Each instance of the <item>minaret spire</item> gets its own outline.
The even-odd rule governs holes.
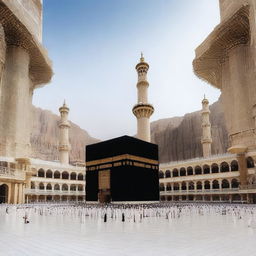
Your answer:
[[[69,132],[70,124],[68,120],[68,117],[69,109],[66,104],[65,99],[63,105],[63,106],[59,108],[60,116],[61,114],[61,119],[59,123],[59,130],[60,128],[59,137],[59,155],[60,163],[63,164],[69,164],[69,153],[70,149],[69,138]]]
[[[154,109],[152,105],[148,103],[147,92],[149,85],[148,81],[147,80],[147,72],[149,68],[149,64],[145,62],[144,57],[142,52],[141,55],[140,61],[135,67],[137,71],[138,75],[137,89],[138,93],[138,99],[137,103],[133,108],[133,113],[136,117],[137,119],[137,137],[142,140],[149,142],[151,141],[150,130],[150,124],[149,120],[154,111]]]
[[[209,117],[210,113],[209,106],[209,101],[205,98],[205,94],[204,97],[204,99],[202,101],[202,109],[201,113],[202,121],[202,135],[201,142],[203,149],[203,157],[206,158],[210,156],[211,156],[211,145],[212,141],[211,132],[211,126]]]

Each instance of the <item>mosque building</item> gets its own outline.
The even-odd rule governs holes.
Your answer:
[[[168,163],[161,163],[158,168],[158,156],[143,162],[136,157],[129,159],[125,158],[121,164],[144,167],[158,172],[159,176],[160,201],[233,202],[256,203],[256,170],[255,166],[256,156],[256,90],[255,86],[256,74],[256,57],[255,53],[256,43],[255,19],[256,7],[254,0],[220,0],[221,22],[196,50],[196,56],[193,62],[194,71],[197,76],[217,88],[221,90],[222,98],[230,145],[227,153],[222,155],[211,155],[211,148],[212,142],[209,105],[208,99],[204,98],[202,102],[202,136],[201,141],[204,157]],[[69,109],[65,102],[60,108],[59,136],[59,161],[47,161],[31,158],[30,132],[32,98],[34,90],[50,82],[52,75],[52,65],[45,50],[42,45],[42,0],[27,0],[25,5],[20,1],[0,0],[0,158],[0,203],[19,203],[44,201],[85,201],[85,178],[86,174],[85,163],[69,164],[69,157],[70,146],[69,141],[69,125],[68,117]],[[150,117],[154,111],[154,107],[148,103],[147,92],[149,85],[147,78],[149,66],[142,55],[136,67],[138,75],[137,89],[138,93],[138,101],[132,110],[137,120],[137,140],[141,140],[152,145],[150,135]],[[100,198],[108,198],[109,183],[102,182]],[[88,173],[95,167],[92,163],[95,159],[93,159],[87,169]],[[148,183],[141,181],[141,187],[147,187]],[[102,172],[103,181],[109,178]],[[96,168],[101,168],[99,163]]]

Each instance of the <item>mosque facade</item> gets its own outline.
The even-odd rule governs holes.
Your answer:
[[[223,155],[211,155],[211,144],[212,144],[209,103],[205,97],[202,102],[202,139],[203,157],[178,162],[164,163],[160,164],[159,173],[160,201],[166,201],[233,202],[256,203],[256,170],[255,166],[256,156],[256,89],[254,84],[256,71],[255,52],[256,36],[255,16],[256,6],[254,0],[220,0],[221,22],[196,50],[196,56],[193,62],[194,71],[197,76],[220,90],[227,124],[230,146],[227,153]],[[34,90],[50,82],[53,73],[51,64],[46,51],[42,45],[42,0],[27,0],[24,6],[22,1],[0,0],[0,136],[0,203],[19,203],[43,201],[85,201],[85,163],[69,164],[69,126],[68,117],[69,109],[65,103],[59,110],[60,116],[59,161],[44,161],[30,157],[30,132],[32,96]],[[138,77],[138,102],[133,108],[133,112],[137,119],[137,138],[145,141],[150,142],[150,124],[149,119],[154,111],[153,106],[148,103],[147,94],[148,87],[147,74],[149,67],[142,55],[140,61],[136,66]]]

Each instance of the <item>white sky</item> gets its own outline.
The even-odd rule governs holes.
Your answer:
[[[176,116],[180,116],[200,109],[204,93],[211,103],[217,100],[220,94],[218,90],[201,81],[193,74],[192,63],[195,48],[201,43],[219,22],[219,15],[218,0],[141,0],[137,1],[133,0],[88,1],[80,0],[70,8],[68,0],[63,1],[61,7],[56,9],[56,0],[44,0],[44,44],[53,62],[54,76],[50,84],[35,91],[33,102],[36,106],[58,113],[58,109],[65,98],[70,110],[70,119],[88,132],[91,136],[101,139],[108,139],[126,134],[131,135],[136,134],[136,120],[132,113],[132,108],[137,99],[137,91],[136,87],[137,77],[135,66],[139,60],[141,50],[150,66],[148,74],[149,88],[149,102],[153,104],[156,110],[150,121]]]

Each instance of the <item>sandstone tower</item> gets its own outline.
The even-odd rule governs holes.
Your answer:
[[[149,120],[154,111],[154,109],[152,105],[148,103],[148,95],[147,91],[148,91],[149,84],[147,80],[147,72],[149,68],[149,67],[148,63],[146,63],[142,54],[141,55],[140,61],[135,67],[137,71],[138,75],[137,90],[138,100],[137,104],[133,107],[133,114],[136,116],[137,120],[137,138],[145,141],[150,142],[151,141],[150,130],[150,122]]]
[[[206,158],[210,156],[211,156],[211,145],[212,141],[211,132],[211,126],[209,117],[210,113],[209,106],[209,101],[204,97],[203,101],[202,102],[202,109],[201,113],[202,121],[202,135],[201,142],[203,150],[203,157]]]
[[[63,106],[59,108],[59,110],[61,118],[59,125],[60,132],[58,133],[60,134],[59,141],[59,159],[61,164],[69,164],[69,153],[70,149],[69,136],[69,132],[70,124],[68,120],[68,116],[69,110],[64,100],[64,102]]]
[[[42,4],[41,0],[14,1],[4,0],[0,0],[0,121],[0,155],[12,157],[28,157],[30,154],[30,146],[31,110],[33,91],[44,84],[49,82],[52,76],[51,62],[48,58],[47,53],[41,44],[42,34]]]

